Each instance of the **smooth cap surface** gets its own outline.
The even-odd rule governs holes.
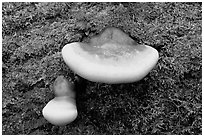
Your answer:
[[[77,115],[77,110],[75,102],[72,98],[66,97],[56,97],[53,99],[43,108],[42,112],[45,119],[51,123],[55,125],[62,126],[63,126],[70,123],[76,119]]]
[[[116,28],[108,28],[97,36],[92,38],[89,43],[76,42],[69,44],[65,45],[62,50],[62,55],[64,60],[69,67],[76,73],[82,77],[88,80],[96,82],[108,83],[113,84],[134,82],[140,80],[148,74],[151,69],[155,66],[158,60],[159,56],[157,50],[149,46],[143,45],[139,45],[132,39],[126,34],[122,31]]]

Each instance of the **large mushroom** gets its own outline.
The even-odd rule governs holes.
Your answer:
[[[100,34],[92,38],[88,43],[76,42],[65,45],[62,50],[62,54],[63,58],[66,63],[75,73],[84,78],[91,81],[98,82],[113,84],[126,83],[135,82],[140,80],[143,78],[151,71],[158,61],[159,55],[157,50],[149,46],[145,45],[139,45],[131,38],[121,30],[116,28],[111,27],[106,29]]]

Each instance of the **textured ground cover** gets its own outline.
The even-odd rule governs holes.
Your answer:
[[[2,3],[2,10],[2,92],[2,133],[5,134],[143,134],[202,134],[202,107],[201,70],[202,66],[201,59],[202,7],[202,3]],[[87,88],[81,91],[77,97],[78,112],[79,112],[78,118],[72,123],[66,126],[62,127],[53,126],[44,119],[41,112],[46,103],[54,97],[52,86],[55,79],[58,75],[65,75],[69,81],[74,81],[75,74],[65,65],[60,52],[63,46],[68,43],[88,40],[91,37],[97,34],[103,29],[110,26],[117,27],[122,29],[139,43],[150,45],[158,50],[160,57],[157,66],[141,81],[127,84],[113,85],[91,82],[87,81]]]

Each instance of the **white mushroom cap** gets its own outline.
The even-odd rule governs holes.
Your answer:
[[[49,102],[48,103],[45,107],[44,107],[42,112],[45,119],[51,123],[55,125],[62,126],[63,126],[70,123],[76,119],[78,113],[77,112],[76,103],[75,105],[75,100],[69,97],[65,97],[67,96],[63,97],[56,97]]]
[[[69,67],[76,73],[80,76],[88,80],[96,82],[108,83],[112,84],[123,83],[127,83],[134,82],[140,80],[148,74],[151,69],[155,66],[158,60],[159,56],[157,50],[149,46],[143,45],[138,45],[129,37],[125,33],[118,29],[114,28],[108,28],[101,34],[97,37],[92,38],[90,43],[84,43],[76,42],[69,44],[65,45],[62,50],[62,55],[64,60]]]

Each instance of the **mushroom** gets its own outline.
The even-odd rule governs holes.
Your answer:
[[[77,111],[75,98],[75,94],[73,90],[73,85],[66,80],[63,76],[58,76],[54,83],[54,92],[56,97],[47,103],[47,105],[43,108],[42,113],[45,119],[54,125],[63,126],[70,123],[76,119],[77,115]]]
[[[152,47],[145,45],[139,45],[131,38],[120,29],[111,27],[104,30],[99,35],[92,38],[90,40],[88,43],[76,42],[65,45],[62,50],[62,55],[65,62],[75,73],[84,78],[91,81],[95,82],[99,82],[112,84],[127,83],[135,82],[140,80],[146,76],[153,68],[156,64],[158,60],[159,56],[158,51]]]

